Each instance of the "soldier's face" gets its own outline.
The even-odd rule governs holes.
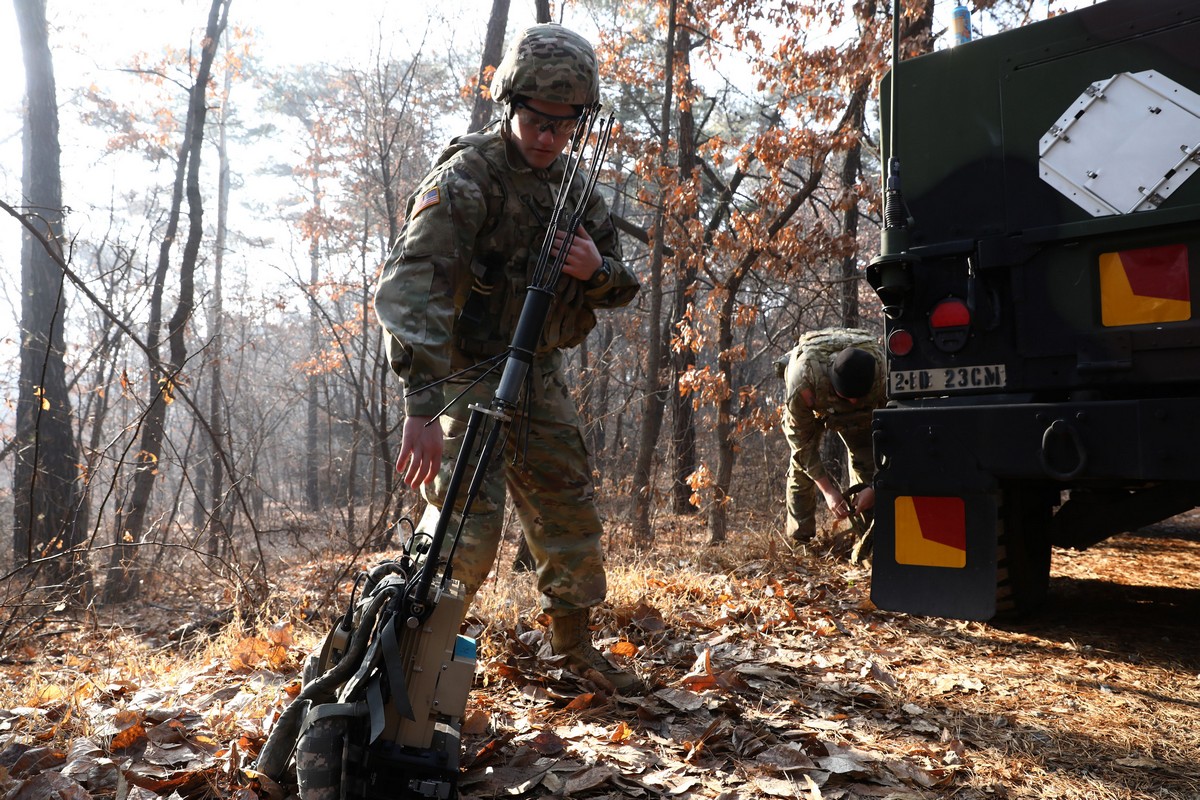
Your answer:
[[[546,169],[570,142],[573,130],[554,123],[576,113],[576,109],[568,104],[529,99],[522,101],[523,108],[513,115],[512,130],[513,139],[526,162],[535,169]]]

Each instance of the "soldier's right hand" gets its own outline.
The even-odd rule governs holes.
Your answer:
[[[846,519],[850,514],[850,509],[844,497],[832,480],[827,477],[813,480],[822,495],[828,508],[837,520]]]
[[[403,430],[401,446],[396,463],[396,471],[400,473],[405,484],[412,488],[431,482],[436,476],[441,464],[443,448],[443,443],[441,426],[432,417],[418,416],[406,417]]]

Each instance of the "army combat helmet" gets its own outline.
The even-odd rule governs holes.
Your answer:
[[[599,104],[598,62],[591,44],[580,35],[558,24],[548,23],[528,27],[512,44],[495,72],[490,88],[494,102],[510,104],[522,97],[576,106],[581,110]]]
[[[841,397],[849,399],[858,399],[866,396],[870,391],[874,383],[877,366],[875,358],[868,351],[855,347],[847,347],[839,352],[832,362],[829,371],[831,383],[834,389]]]

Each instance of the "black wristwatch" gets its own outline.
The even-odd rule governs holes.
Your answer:
[[[602,258],[602,262],[595,272],[586,282],[586,286],[590,289],[599,287],[605,284],[611,278],[611,267],[607,258]]]

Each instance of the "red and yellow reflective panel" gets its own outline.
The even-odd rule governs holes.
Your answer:
[[[966,532],[965,503],[961,497],[901,496],[895,499],[895,561],[900,564],[963,569],[966,565]]]
[[[1109,327],[1141,324],[1183,321],[1191,318],[1190,288],[1187,247],[1182,244],[1103,253],[1099,260],[1099,277],[1103,326]]]

